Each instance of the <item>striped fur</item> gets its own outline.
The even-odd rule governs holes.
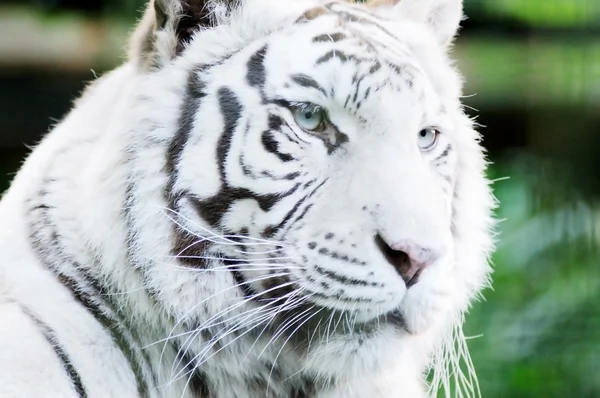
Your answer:
[[[461,0],[374,1],[367,5],[325,0],[184,1],[152,0],[132,40],[130,60],[89,87],[68,116],[33,150],[0,205],[0,397],[120,397],[277,398],[426,397],[425,372],[435,370],[433,392],[456,374],[463,351],[462,316],[489,278],[493,200],[485,175],[485,162],[477,133],[462,110],[460,78],[446,54],[461,17]],[[408,253],[418,262],[435,255],[435,261],[411,281],[405,275]],[[324,119],[312,130],[302,127],[298,117],[312,117],[323,109]],[[419,148],[419,133],[438,130],[436,145]],[[460,381],[464,396],[476,396],[476,382]],[[421,251],[392,251],[396,242],[408,242]]]

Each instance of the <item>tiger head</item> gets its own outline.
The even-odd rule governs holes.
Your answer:
[[[493,198],[484,174],[486,166],[479,138],[461,104],[461,78],[447,55],[462,16],[462,0],[396,0],[355,3],[327,0],[295,0],[197,1],[154,0],[135,34],[131,54],[139,73],[139,97],[131,112],[138,135],[133,145],[138,171],[154,166],[162,177],[132,190],[149,191],[154,183],[162,196],[132,203],[153,234],[141,248],[145,257],[170,258],[147,268],[147,279],[159,298],[181,319],[206,310],[202,316],[240,326],[236,331],[265,328],[305,359],[309,369],[328,375],[342,367],[383,366],[411,355],[413,345],[427,354],[413,356],[424,367],[441,336],[456,324],[489,277]],[[165,210],[167,223],[157,222],[156,203]],[[198,291],[209,289],[214,296],[208,303]],[[168,224],[168,234],[159,232]]]

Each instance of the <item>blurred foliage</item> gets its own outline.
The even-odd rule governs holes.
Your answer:
[[[487,12],[495,16],[506,16],[529,23],[533,25],[549,27],[579,26],[586,25],[598,25],[600,22],[600,2],[593,0],[487,0],[485,1],[479,0],[479,4]],[[475,0],[467,1],[467,6],[474,6]]]
[[[465,332],[480,337],[471,339],[469,344],[480,382],[483,397],[600,397],[600,253],[597,229],[600,224],[600,209],[594,201],[581,195],[570,182],[571,178],[562,165],[529,156],[521,156],[492,168],[491,174],[496,177],[511,176],[495,182],[495,193],[501,203],[497,213],[501,220],[499,246],[493,258],[495,271],[492,291],[485,292],[486,302],[477,304],[468,317]]]
[[[466,81],[467,92],[480,92],[487,102],[502,105],[509,99],[512,105],[533,104],[544,106],[557,104],[570,105],[600,104],[600,41],[594,38],[582,38],[576,41],[539,39],[528,42],[518,42],[488,37],[484,39],[476,38],[468,38],[458,43],[456,53],[463,74],[468,77]]]

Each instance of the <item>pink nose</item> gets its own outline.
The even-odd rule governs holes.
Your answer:
[[[436,250],[419,245],[411,240],[402,240],[389,244],[378,234],[375,239],[377,245],[386,259],[397,271],[406,283],[407,288],[412,286],[418,282],[419,277],[423,270],[439,259],[443,255],[443,250]]]

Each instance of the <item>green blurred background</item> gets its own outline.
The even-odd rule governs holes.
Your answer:
[[[467,79],[465,102],[479,123],[493,164],[490,174],[501,205],[497,216],[501,218],[499,246],[494,258],[494,288],[485,292],[486,302],[476,304],[467,319],[466,332],[484,398],[505,397],[600,397],[600,238],[595,232],[600,225],[600,116],[600,0],[466,0],[467,20],[454,52]],[[4,190],[31,145],[65,114],[85,83],[122,61],[127,34],[142,7],[143,0],[64,0],[4,1],[0,6],[0,191]]]

